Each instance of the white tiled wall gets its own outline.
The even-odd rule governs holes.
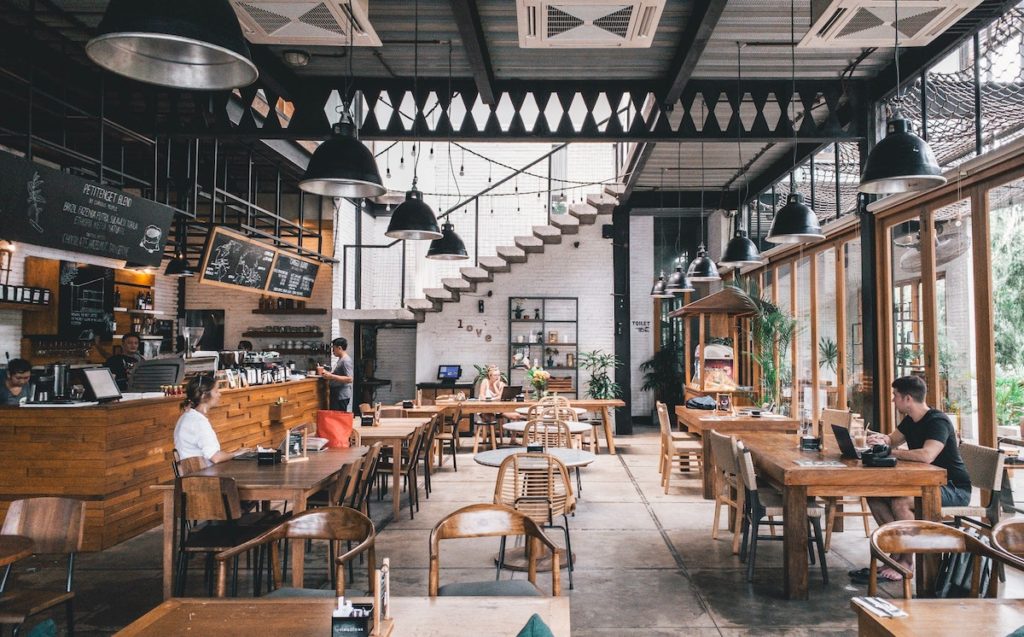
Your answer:
[[[654,355],[654,316],[652,300],[649,295],[654,276],[653,240],[654,224],[654,217],[633,217],[630,222],[630,336],[630,359],[623,362],[631,367],[631,412],[633,416],[649,416],[654,408],[653,393],[641,390],[643,379],[639,366]]]

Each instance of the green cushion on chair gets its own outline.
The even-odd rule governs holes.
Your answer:
[[[537,614],[533,614],[526,624],[516,637],[555,637],[550,629]]]
[[[462,582],[447,584],[440,587],[438,592],[439,596],[544,596],[544,593],[527,580],[509,580],[474,582]]]

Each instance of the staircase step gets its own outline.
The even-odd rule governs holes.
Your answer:
[[[508,272],[511,270],[509,262],[499,257],[494,256],[492,257],[479,257],[479,266],[491,274]]]
[[[424,294],[427,299],[436,303],[454,302],[458,300],[458,294],[450,291],[444,288],[427,288],[423,290]]]
[[[544,250],[544,241],[537,237],[532,235],[527,235],[525,236],[518,236],[514,237],[514,242],[517,247],[527,253],[542,253]]]
[[[562,232],[556,227],[552,225],[542,225],[540,226],[533,226],[532,231],[534,236],[540,239],[546,244],[557,244],[561,243]]]
[[[496,249],[497,256],[509,263],[522,263],[527,261],[527,255],[525,251],[515,246],[501,246]]]
[[[443,287],[457,295],[458,293],[474,292],[476,288],[476,284],[464,278],[442,278],[441,282]]]
[[[551,225],[559,229],[562,234],[578,234],[580,225],[580,220],[574,216],[569,214],[551,215]]]
[[[493,279],[490,272],[480,267],[464,267],[460,269],[460,273],[465,280],[472,283],[489,282]]]
[[[423,299],[406,299],[406,308],[415,313],[432,312],[439,312],[440,309],[434,301],[425,298]]]
[[[593,224],[596,220],[598,213],[597,209],[587,204],[572,204],[569,209],[569,214],[577,218],[581,224]]]
[[[602,193],[600,194],[591,194],[587,195],[587,203],[591,206],[596,209],[598,214],[612,214],[614,207],[618,205],[618,199],[613,196]]]
[[[625,185],[616,183],[617,184],[609,184],[605,185],[604,189],[604,193],[614,198],[619,199],[621,195],[625,192]]]

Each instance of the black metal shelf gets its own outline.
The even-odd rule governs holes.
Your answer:
[[[538,297],[523,296],[509,298],[508,313],[508,331],[509,335],[508,368],[512,372],[526,372],[526,368],[520,367],[513,369],[513,354],[516,348],[526,348],[531,357],[536,350],[533,348],[548,349],[558,349],[562,348],[575,350],[579,348],[579,334],[578,330],[579,308],[578,297]],[[512,338],[515,325],[541,325],[541,333],[547,336],[546,325],[572,325],[578,342],[567,343],[557,342],[515,342]],[[539,303],[541,316],[548,315],[549,303],[553,305],[561,303],[564,307],[552,310],[552,314],[564,316],[565,309],[564,305],[571,304],[576,320],[558,319],[514,318],[514,308],[513,299],[519,299],[526,303]],[[548,366],[544,365],[544,370],[571,374],[574,378],[574,387],[570,394],[579,395],[579,366],[560,365]],[[544,357],[542,351],[538,353],[543,362]]]

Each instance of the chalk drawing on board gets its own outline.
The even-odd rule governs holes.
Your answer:
[[[157,252],[160,248],[160,241],[164,232],[160,227],[153,225],[148,225],[139,246],[151,254]]]
[[[214,249],[213,255],[209,262],[208,266],[213,268],[215,280],[225,281],[232,276],[237,284],[253,287],[263,287],[257,285],[261,279],[258,261],[250,264],[246,259],[252,256],[243,252],[235,263],[233,272],[229,272],[233,261],[232,255],[242,251],[243,245],[238,241],[232,239]]]
[[[46,202],[42,189],[44,182],[37,171],[35,172],[32,179],[27,182],[27,186],[28,196],[27,200],[28,206],[28,219],[30,224],[38,233],[43,233],[44,229],[40,223],[41,215]]]

